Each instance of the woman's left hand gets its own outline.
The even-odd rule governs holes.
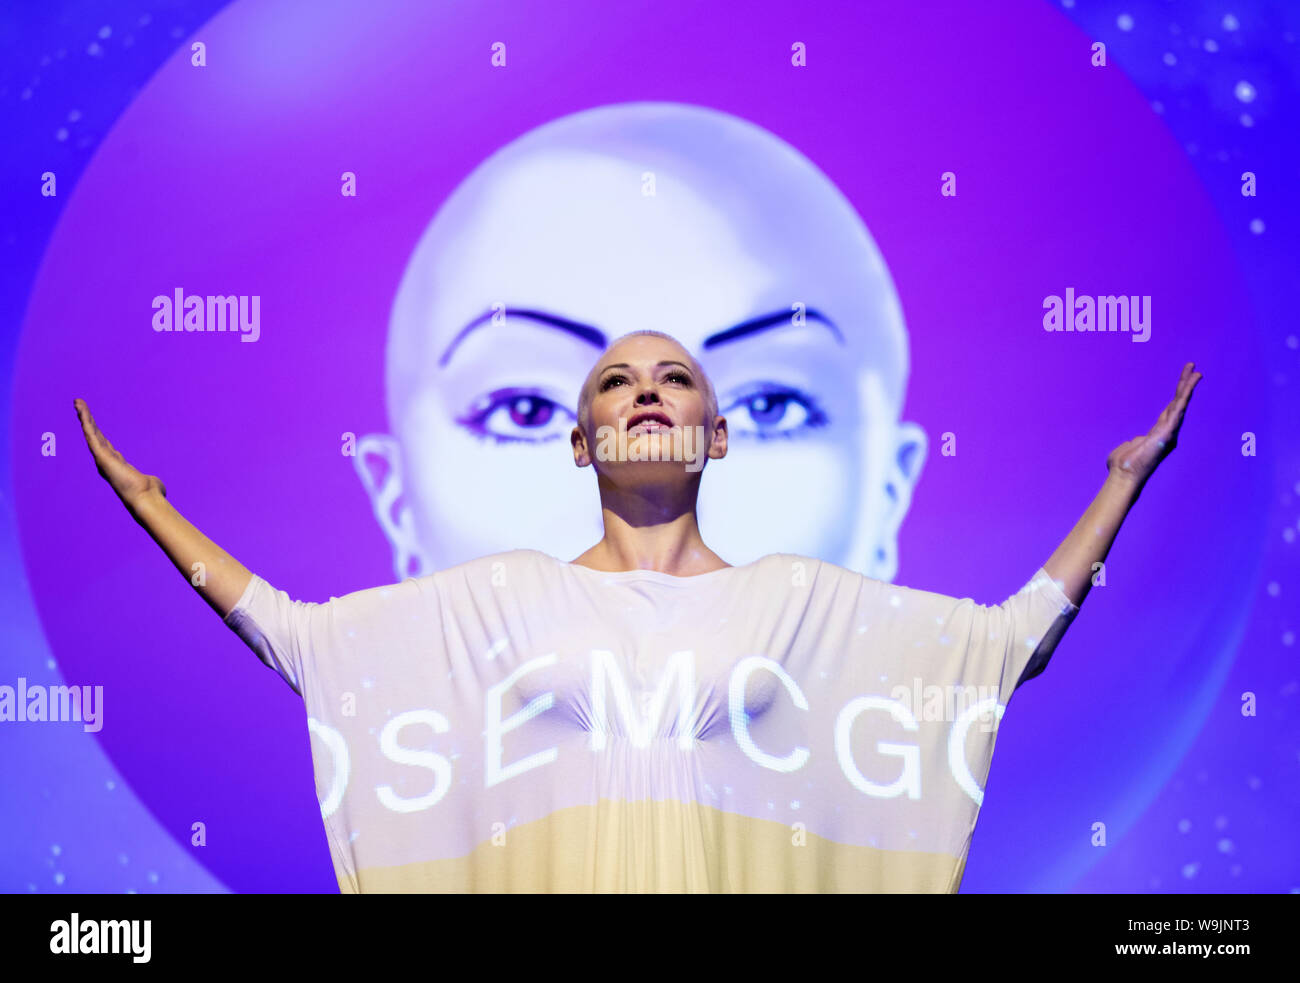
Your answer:
[[[1194,363],[1188,362],[1183,368],[1174,398],[1164,409],[1149,433],[1133,438],[1114,449],[1107,458],[1107,467],[1111,476],[1132,483],[1137,490],[1144,485],[1161,461],[1175,448],[1185,412],[1193,392],[1202,375],[1194,370]]]

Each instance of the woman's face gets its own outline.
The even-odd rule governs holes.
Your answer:
[[[707,456],[723,457],[726,447],[725,422],[715,418],[709,397],[709,380],[689,352],[668,338],[640,334],[615,343],[599,359],[584,382],[585,418],[579,403],[579,421],[572,433],[575,463],[582,467],[589,465],[616,484],[631,482],[685,482],[688,476],[700,473]]]
[[[485,165],[467,202],[439,213],[437,249],[407,273],[416,285],[406,306],[395,309],[393,330],[415,333],[423,345],[414,392],[392,411],[395,440],[364,439],[357,467],[381,476],[365,479],[378,516],[397,552],[419,553],[424,573],[499,551],[530,547],[567,560],[589,548],[603,534],[597,485],[566,446],[577,421],[578,398],[589,370],[612,338],[641,328],[669,332],[686,350],[652,337],[627,339],[619,348],[623,379],[603,371],[592,399],[593,415],[614,426],[649,380],[673,414],[702,419],[700,381],[676,379],[659,361],[676,358],[707,371],[728,426],[727,458],[709,464],[698,502],[701,532],[708,545],[730,563],[744,563],[770,552],[792,552],[862,569],[879,530],[911,489],[895,490],[900,430],[868,341],[878,319],[896,316],[883,263],[804,206],[784,224],[729,214],[716,196],[679,175],[659,174],[655,194],[647,195],[643,168],[615,156],[568,151]],[[789,235],[791,220],[804,229],[798,238]]]

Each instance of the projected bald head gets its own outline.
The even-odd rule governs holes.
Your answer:
[[[496,551],[531,547],[570,560],[601,537],[599,499],[591,470],[575,468],[568,444],[584,379],[610,340],[634,330],[659,330],[679,340],[709,375],[730,430],[730,452],[702,480],[698,513],[705,542],[731,563],[740,564],[774,551],[819,557],[888,580],[896,570],[896,535],[925,455],[925,436],[917,425],[898,421],[907,373],[906,336],[892,282],[871,236],[848,201],[810,161],[760,127],[722,113],[677,103],[630,103],[577,113],[537,128],[489,157],[447,198],[408,262],[392,312],[387,357],[388,410],[393,435],[370,435],[359,442],[357,467],[392,546],[399,576],[428,572]]]

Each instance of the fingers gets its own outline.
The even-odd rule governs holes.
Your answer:
[[[95,429],[87,404],[82,399],[75,399],[74,404],[83,433],[88,443],[93,444],[93,440]]]
[[[1175,399],[1184,401],[1188,400],[1197,383],[1203,378],[1202,374],[1194,371],[1195,367],[1195,362],[1189,362],[1184,365],[1177,388]]]
[[[1161,413],[1155,426],[1151,429],[1149,436],[1157,438],[1162,449],[1166,446],[1172,447],[1176,442],[1176,437],[1192,394],[1197,384],[1203,377],[1201,373],[1195,371],[1195,362],[1187,362],[1183,367],[1174,398]]]
[[[88,414],[83,424],[83,429],[92,448],[95,449],[106,442],[93,417]]]
[[[114,449],[111,444],[99,429],[85,401],[77,398],[74,402],[82,426],[83,432],[91,451],[96,457],[105,453],[113,453]]]
[[[1194,362],[1188,362],[1183,367],[1177,387],[1175,396],[1160,418],[1163,422],[1166,414],[1180,421],[1193,392],[1197,384],[1203,376],[1198,372],[1194,372]]]
[[[1187,379],[1185,390],[1182,393],[1179,401],[1180,417],[1185,410],[1191,399],[1197,385],[1202,377],[1201,373],[1190,373]]]

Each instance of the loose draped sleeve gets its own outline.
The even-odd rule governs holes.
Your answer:
[[[1029,582],[1019,591],[996,608],[988,611],[989,624],[998,626],[1005,641],[1003,681],[1003,691],[1007,696],[1024,682],[1042,673],[1063,634],[1079,610],[1064,592],[1060,584],[1052,579],[1043,568],[1039,568]]]
[[[959,598],[863,578],[865,614],[882,651],[898,653],[903,662],[895,668],[903,677],[903,685],[972,685],[995,688],[999,702],[1005,705],[1021,683],[1041,673],[1078,610],[1059,585],[1041,567],[1023,588],[998,605],[983,605],[970,598]]]
[[[297,695],[302,696],[313,682],[330,691],[365,671],[402,670],[403,655],[437,648],[442,638],[438,596],[433,577],[410,578],[398,584],[360,590],[322,603],[296,600],[255,574],[242,595],[224,621],[248,645],[265,665],[277,672]]]
[[[254,652],[264,664],[278,673],[297,695],[303,696],[302,683],[305,665],[309,662],[312,651],[312,626],[322,627],[329,617],[328,604],[292,600],[286,592],[274,588],[255,573],[234,607],[223,620]]]

